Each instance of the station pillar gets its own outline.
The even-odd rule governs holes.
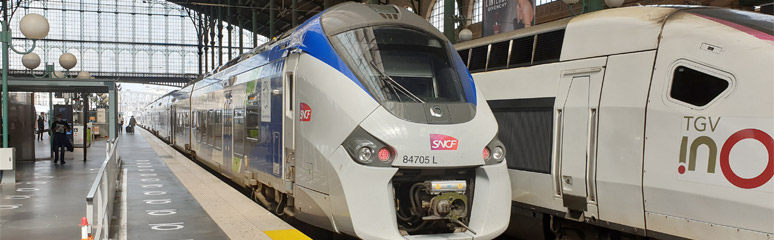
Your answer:
[[[441,0],[444,1],[444,21],[443,32],[447,39],[453,43],[456,43],[456,35],[454,25],[455,2],[455,0]]]

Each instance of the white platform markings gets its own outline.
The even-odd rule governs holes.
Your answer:
[[[161,204],[168,204],[172,202],[172,200],[170,199],[151,199],[147,200],[143,200],[146,204],[150,204],[154,205]]]
[[[5,199],[10,200],[18,200],[25,199],[29,199],[33,196],[27,195],[11,195],[13,196],[9,196],[5,197]]]
[[[173,215],[177,213],[177,210],[175,209],[165,209],[161,210],[146,210],[146,213],[149,215],[156,216],[160,216]]]
[[[0,210],[11,210],[16,209],[22,206],[22,204],[12,204],[10,205],[0,205]]]
[[[150,227],[151,225],[151,229],[156,230],[162,231],[177,230],[184,228],[184,222],[180,222],[176,223],[165,223],[153,224],[149,224]]]
[[[146,195],[152,196],[161,195],[165,195],[166,193],[166,191],[144,191],[143,194]]]

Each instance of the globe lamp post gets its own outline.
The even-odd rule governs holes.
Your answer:
[[[8,78],[9,56],[9,49],[19,54],[26,55],[32,52],[35,48],[36,40],[42,39],[48,34],[49,28],[49,24],[46,18],[38,14],[28,14],[21,19],[19,26],[22,33],[26,38],[33,40],[31,48],[27,50],[21,51],[15,49],[12,44],[12,35],[9,28],[7,0],[2,2],[3,12],[2,31],[0,31],[0,40],[2,43],[2,118],[3,148],[8,148]],[[31,55],[26,57],[27,60],[25,66],[38,65],[40,61],[37,55]],[[35,64],[37,57],[37,64]]]

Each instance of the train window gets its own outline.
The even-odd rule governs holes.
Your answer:
[[[700,107],[708,104],[723,93],[730,85],[729,81],[685,66],[677,66],[674,71],[670,92],[670,97],[679,101]]]
[[[506,67],[508,59],[508,55],[510,44],[510,40],[500,42],[496,43],[493,43],[489,52],[489,58],[487,67],[487,71],[502,69]]]
[[[513,99],[507,100],[493,100],[488,102],[498,123],[499,129],[498,136],[505,146],[508,152],[507,163],[508,169],[513,169],[533,172],[550,174],[551,166],[553,135],[553,109],[555,98],[551,97],[549,98]]]
[[[216,110],[214,118],[215,118],[215,123],[214,130],[215,134],[214,137],[214,142],[215,148],[220,149],[222,145],[223,125],[223,120],[222,122],[223,115],[221,110]]]
[[[509,67],[516,67],[527,66],[531,64],[534,44],[534,36],[525,37],[514,39],[512,43],[510,56]]]
[[[288,86],[287,90],[289,94],[288,94],[289,110],[291,111],[293,110],[294,102],[293,95],[294,91],[293,87],[294,83],[293,73],[287,73],[288,82]]]
[[[472,91],[472,83],[464,72],[458,72],[455,61],[451,61],[453,54],[446,41],[424,32],[403,28],[385,26],[360,28],[337,34],[332,40],[337,51],[359,80],[366,88],[380,103],[391,102],[406,102],[463,103],[476,101],[466,91]]]
[[[206,144],[206,140],[202,140],[205,138],[206,130],[206,118],[205,120],[206,115],[204,111],[198,111],[197,114],[197,124],[196,126],[198,131],[197,138],[198,136],[197,141],[200,142],[205,142]]]
[[[535,46],[533,61],[533,64],[539,64],[553,62],[558,62],[560,58],[564,37],[565,31],[566,30],[563,29],[554,31],[538,34]]]
[[[476,47],[472,49],[468,67],[471,73],[472,72],[479,72],[485,70],[487,59],[487,57],[488,45],[486,45],[482,46]]]
[[[251,106],[246,107],[246,114],[245,118],[246,122],[246,138],[251,139],[257,141],[260,136],[260,126],[261,110],[260,106]]]
[[[245,131],[244,133],[245,125],[245,118],[244,114],[245,110],[240,108],[241,109],[235,109],[233,115],[234,128],[233,135],[233,145],[234,153],[238,156],[244,156],[244,149]]]
[[[214,126],[214,112],[210,109],[207,113],[206,125],[207,141],[206,141],[208,145],[212,146],[213,145],[214,131],[213,132]]]

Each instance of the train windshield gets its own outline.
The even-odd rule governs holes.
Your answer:
[[[467,102],[461,80],[466,79],[455,70],[454,61],[445,41],[432,35],[411,29],[389,26],[378,26],[357,29],[341,33],[332,37],[335,46],[340,55],[367,90],[380,102],[427,103],[462,103]]]

